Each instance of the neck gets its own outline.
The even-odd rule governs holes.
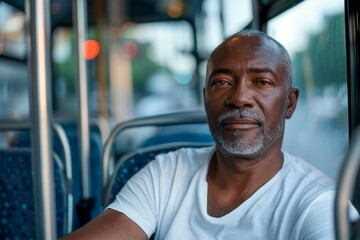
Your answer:
[[[249,181],[253,184],[246,184],[246,186],[258,185],[262,185],[272,178],[281,168],[283,163],[283,155],[280,149],[267,153],[266,156],[254,159],[248,159],[233,157],[226,156],[222,155],[220,151],[216,151],[212,158],[209,168],[208,177],[207,175],[208,180],[229,185],[230,186],[235,185],[242,184],[242,182],[247,182]]]
[[[213,216],[221,216],[237,207],[251,196],[274,176],[281,169],[283,162],[283,153],[279,150],[276,152],[270,153],[264,158],[251,160],[238,158],[226,158],[217,151],[213,156],[210,163],[207,176],[208,188],[208,213]]]

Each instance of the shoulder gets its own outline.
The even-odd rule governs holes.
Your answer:
[[[335,192],[335,184],[333,180],[328,177],[323,173],[319,170],[312,166],[308,163],[300,158],[289,154],[284,152],[284,167],[286,170],[283,180],[281,188],[285,189],[289,196],[296,204],[298,209],[302,212],[317,201],[321,200],[323,204],[325,200],[329,205],[333,205],[334,201],[333,196]]]
[[[291,210],[297,227],[298,235],[303,239],[333,239],[333,235],[332,233],[334,225],[333,220],[333,211],[335,192],[335,184],[333,180],[301,158],[289,154],[284,151],[284,166],[287,170],[283,180],[281,188],[288,196],[286,207]]]
[[[329,190],[335,190],[335,185],[334,181],[322,172],[304,160],[299,157],[290,154],[283,151],[284,154],[285,164],[287,164],[289,169],[289,177],[293,178],[295,182],[296,181],[301,181],[310,184],[319,188],[323,188]]]

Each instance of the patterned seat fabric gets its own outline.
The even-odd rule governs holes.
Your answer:
[[[91,192],[95,199],[94,210],[93,208],[91,216],[94,217],[100,213],[104,209],[101,203],[102,185],[101,158],[102,145],[100,133],[98,129],[94,127],[91,127],[90,131],[90,146],[89,144],[90,151],[89,158],[91,169],[90,167],[91,188]],[[82,187],[81,182],[81,167],[79,159],[78,134],[76,123],[65,123],[63,127],[69,142],[72,162],[72,187],[74,207],[78,204],[81,198]],[[18,136],[18,140],[13,144],[18,147],[30,147],[30,135],[29,131],[23,131]],[[61,146],[61,142],[57,135],[53,135],[53,151],[60,156],[61,159],[64,159],[64,154]],[[80,226],[78,216],[74,213],[73,226],[74,231]]]
[[[0,235],[0,239],[36,239],[35,218],[35,211],[33,189],[33,174],[30,149],[14,149],[8,150],[0,150]],[[57,233],[58,237],[66,234],[67,200],[66,202],[67,195],[64,171],[58,161],[54,159],[54,171],[56,207],[56,211]]]

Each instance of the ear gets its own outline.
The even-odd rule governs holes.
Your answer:
[[[288,97],[286,113],[286,119],[290,119],[295,111],[299,94],[299,89],[295,88],[291,88],[288,93]]]

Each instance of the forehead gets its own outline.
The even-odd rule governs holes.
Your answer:
[[[241,37],[237,36],[228,40],[215,49],[210,58],[208,64],[208,71],[217,68],[229,68],[234,69],[240,68],[242,69],[247,67],[251,68],[258,67],[264,67],[273,69],[275,71],[283,71],[284,66],[279,47],[269,40],[254,36],[248,37]]]

